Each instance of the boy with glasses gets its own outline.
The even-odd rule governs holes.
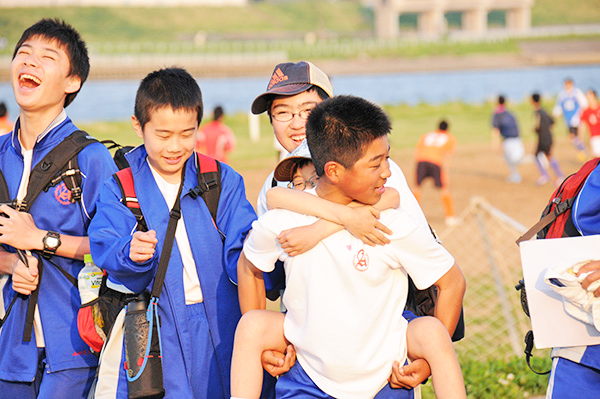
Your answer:
[[[297,63],[281,63],[275,67],[265,92],[258,96],[254,101],[251,107],[253,114],[268,113],[276,139],[290,153],[294,151],[306,137],[306,119],[311,110],[324,100],[333,96],[333,90],[327,74],[308,61],[301,61]],[[387,244],[390,240],[384,235],[392,232],[378,220],[379,211],[371,206],[363,206],[351,208],[314,198],[319,201],[319,205],[311,208],[310,213],[314,214],[316,210],[321,210],[319,217],[328,218],[341,226],[317,227],[313,230],[330,229],[332,235],[338,229],[345,228],[367,245]],[[401,208],[405,210],[421,224],[427,225],[427,221],[418,203],[409,188],[400,166],[389,160],[391,175],[386,185],[387,188],[394,188],[401,199]],[[426,361],[420,359],[403,367],[399,364],[394,364],[390,383],[393,388],[412,388],[417,386],[430,375],[430,369]],[[305,241],[307,234],[303,227],[287,230],[280,240],[281,244],[289,253],[306,251],[318,242],[319,236],[308,234],[310,242]],[[288,371],[294,361],[295,353],[290,344],[285,355],[271,351],[265,351],[262,358],[265,369],[274,376]],[[266,198],[275,196],[277,190],[289,191],[284,182],[277,182],[272,173],[266,180],[260,192],[256,209],[258,217],[267,212],[269,206],[278,208],[278,204],[270,199],[268,206]],[[275,268],[274,272],[265,274],[265,282],[268,290],[272,291],[283,287],[284,274],[282,265]],[[412,391],[398,391],[398,399],[403,394],[412,395]],[[293,204],[287,201],[286,207],[297,212],[304,210],[290,208]],[[327,222],[319,219],[315,224],[322,224]],[[294,203],[304,205],[303,199]],[[395,190],[387,190],[389,196]],[[275,185],[282,187],[272,189]],[[294,190],[298,194],[304,194]]]

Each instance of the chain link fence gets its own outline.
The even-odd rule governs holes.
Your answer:
[[[514,287],[522,277],[522,273],[519,249],[514,241],[527,229],[480,198],[473,198],[470,204],[460,217],[458,223],[439,233],[440,238],[447,249],[452,253],[465,276],[467,283],[467,288],[463,304],[466,329],[464,339],[454,345],[460,359],[467,359],[475,361],[485,361],[495,359],[505,359],[523,354],[525,333],[530,329],[530,322],[521,307],[519,294]]]

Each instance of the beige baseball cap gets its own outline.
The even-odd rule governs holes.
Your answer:
[[[293,180],[294,167],[298,164],[299,161],[307,159],[312,159],[306,139],[287,157],[278,163],[274,171],[274,176],[275,180],[284,182]]]

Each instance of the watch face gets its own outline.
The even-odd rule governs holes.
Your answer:
[[[45,242],[46,247],[50,248],[51,249],[57,248],[59,244],[59,239],[55,237],[47,236]]]

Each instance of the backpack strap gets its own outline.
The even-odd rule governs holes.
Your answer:
[[[4,175],[0,169],[0,203],[10,203],[11,199],[9,193],[7,184]]]
[[[27,194],[23,200],[15,202],[15,209],[28,212],[35,200],[42,190],[47,191],[50,187],[54,186],[63,180],[67,186],[71,191],[71,202],[75,202],[81,200],[81,174],[76,159],[79,152],[88,145],[99,141],[82,131],[79,130],[74,132],[66,138],[46,155],[33,169],[30,176],[28,184]],[[67,166],[66,170],[62,170]]]
[[[0,201],[7,203],[11,202],[16,210],[28,212],[35,200],[42,191],[46,191],[57,184],[62,180],[71,192],[71,202],[73,203],[81,200],[81,174],[77,161],[77,155],[85,146],[98,141],[85,132],[79,130],[72,133],[55,147],[32,169],[28,183],[26,196],[21,200],[12,201],[8,189],[4,176],[0,171]],[[30,342],[33,325],[33,317],[43,272],[43,260],[41,255],[36,251],[32,253],[38,258],[39,282],[37,288],[29,296],[25,327],[23,337],[25,342]],[[74,278],[63,269],[55,264],[61,272],[73,283]],[[26,256],[23,262],[27,264]]]
[[[161,293],[165,278],[175,237],[176,230],[178,222],[181,217],[181,210],[180,203],[181,195],[184,183],[185,171],[185,167],[182,172],[181,181],[175,202],[170,212],[168,224],[160,256],[151,294],[152,298],[156,298],[158,299]]]
[[[138,223],[137,230],[140,231],[149,231],[146,223],[137,198],[131,168],[125,168],[113,174],[113,177],[116,181],[120,189],[122,197],[122,203],[127,206],[134,215]]]
[[[213,221],[216,225],[218,206],[222,186],[221,181],[221,164],[215,159],[196,152],[198,159],[198,185],[188,193],[195,199],[199,196],[201,196],[205,202],[211,214]]]
[[[556,220],[558,213],[552,212],[547,214],[542,218],[533,226],[525,233],[516,240],[516,244],[519,245],[523,241],[527,241],[529,240],[540,231]]]

